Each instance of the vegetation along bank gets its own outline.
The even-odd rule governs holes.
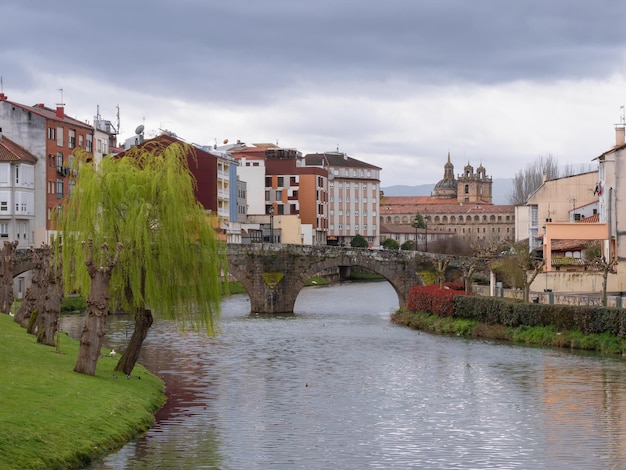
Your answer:
[[[82,468],[91,461],[120,448],[139,434],[148,430],[154,421],[154,414],[165,402],[163,382],[140,365],[136,366],[129,380],[113,370],[119,357],[111,357],[104,349],[95,376],[72,372],[80,344],[62,333],[57,348],[37,343],[36,337],[28,334],[8,315],[0,315],[0,356],[2,363],[0,370],[0,469],[53,469]]]
[[[437,286],[416,286],[411,291],[406,309],[401,309],[390,316],[393,323],[433,333],[509,341],[523,344],[589,350],[609,354],[626,355],[626,311],[622,309],[603,307],[534,304],[498,298],[467,295],[462,291],[453,288],[441,289]]]

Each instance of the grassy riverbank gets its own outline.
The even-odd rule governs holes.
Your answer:
[[[425,313],[416,313],[404,310],[400,310],[391,315],[391,321],[396,324],[436,334],[440,334],[508,341],[530,345],[558,347],[596,351],[607,354],[626,355],[626,340],[609,334],[595,334],[585,335],[578,331],[560,331],[553,327],[533,327],[523,326],[512,328],[500,325],[490,325],[472,320],[446,317]]]
[[[73,372],[78,350],[78,341],[61,334],[59,352],[53,347],[41,345],[9,316],[0,314],[0,469],[47,469],[80,468],[94,458],[103,456],[124,445],[138,434],[148,429],[153,422],[153,414],[165,401],[163,383],[141,366],[136,366],[131,379],[113,377],[113,370],[118,358],[102,357],[98,362],[97,374],[92,377]]]

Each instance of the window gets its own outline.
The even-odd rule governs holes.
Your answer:
[[[277,186],[280,187],[284,187],[284,177],[280,176],[277,179]]]
[[[272,177],[270,176],[266,176],[265,179],[265,186],[268,187],[272,187]]]
[[[93,136],[90,134],[89,133],[86,137],[86,151],[91,153],[92,151],[93,153]]]
[[[8,223],[0,223],[0,237],[3,238],[8,238],[9,234],[8,233]]]
[[[0,211],[3,212],[7,212],[8,210],[8,201],[0,201]]]
[[[48,139],[51,140],[56,140],[56,129],[52,127],[49,127],[48,130]]]
[[[265,201],[270,201],[270,192],[271,191],[267,190],[265,192]]]
[[[74,149],[76,145],[76,131],[72,129],[71,128],[68,132],[68,148],[70,149]]]
[[[59,198],[63,198],[63,180],[61,179],[57,179],[56,183],[57,189],[57,197]]]
[[[63,140],[63,127],[57,127],[56,135],[57,139],[57,144],[58,146],[62,146],[64,145]]]
[[[57,171],[61,173],[64,165],[64,157],[62,153],[58,151],[57,156],[57,161],[56,159],[57,167]]]
[[[275,200],[278,201],[282,201],[282,190],[276,190],[275,196],[276,196]]]
[[[17,165],[15,167],[15,183],[18,184],[19,184],[19,171],[20,167],[21,166]]]
[[[466,184],[464,187],[464,192],[465,194],[469,194],[469,185]]]

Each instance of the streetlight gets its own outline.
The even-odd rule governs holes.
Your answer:
[[[274,243],[273,227],[274,209],[273,204],[269,207],[270,223],[270,243]]]
[[[428,229],[427,218],[425,215],[424,219],[425,233],[425,252],[428,252]]]
[[[414,225],[415,231],[415,241],[414,250],[417,251],[418,249],[418,235],[419,219],[417,215],[414,218],[413,227]]]

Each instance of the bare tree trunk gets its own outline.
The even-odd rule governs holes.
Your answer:
[[[108,253],[108,246],[105,242],[101,248],[100,263],[96,264],[93,257],[93,241],[88,240],[88,252],[83,241],[83,247],[87,269],[91,279],[91,287],[87,302],[87,310],[84,327],[81,334],[79,351],[74,371],[89,375],[95,375],[97,363],[100,353],[102,342],[106,329],[106,323],[108,312],[108,288],[112,270],[117,263],[122,245],[118,244],[115,256],[111,258]]]
[[[150,309],[144,308],[142,312],[135,315],[135,325],[133,333],[125,351],[115,367],[115,371],[122,371],[127,377],[131,374],[133,369],[139,358],[139,355],[144,341],[153,322],[153,318]]]
[[[37,341],[46,345],[55,346],[55,336],[58,330],[61,307],[61,303],[63,295],[62,274],[62,268],[59,264],[57,266],[49,251],[48,256],[48,268],[46,272],[47,276],[45,284],[45,292],[43,292],[39,304],[37,320]]]
[[[1,260],[0,267],[0,312],[8,314],[9,313],[14,300],[13,289],[13,280],[16,262],[16,250],[18,243],[17,241],[12,242],[5,241],[4,246],[0,251],[0,256]]]
[[[542,269],[545,263],[545,260],[543,260],[534,263],[534,268],[530,275],[530,279],[528,276],[528,272],[524,272],[523,299],[524,302],[529,302],[530,286],[537,276]]]
[[[437,275],[439,288],[443,288],[445,284],[445,274],[452,257],[446,256],[440,257],[439,255],[436,259],[436,263],[435,267]]]
[[[31,282],[31,286],[26,290],[25,295],[14,317],[14,321],[20,324],[22,327],[27,328],[28,333],[32,334],[35,330],[35,322],[37,314],[37,300],[41,294],[41,290],[40,286],[45,273],[43,259],[41,253],[33,249],[32,254],[35,266],[33,272],[33,276]],[[41,245],[44,250],[46,245]]]

